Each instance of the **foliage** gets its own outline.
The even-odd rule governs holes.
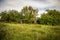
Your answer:
[[[37,21],[35,20],[38,12],[38,10],[31,7],[32,6],[26,7],[28,6],[24,7],[21,11],[22,12],[15,11],[17,10],[13,10],[5,11],[0,13],[1,19],[1,21],[8,22],[21,22],[21,23],[25,22],[30,23],[31,22],[32,24],[32,21]]]
[[[14,10],[10,10],[7,12],[5,11],[1,13],[1,20],[5,22],[5,21],[8,22],[19,22],[20,18],[20,13],[18,11]]]
[[[27,20],[30,24],[30,22],[35,20],[36,22],[36,18],[38,11],[37,9],[33,9],[31,6],[27,7],[27,6],[23,8],[21,12],[23,15],[25,20]]]
[[[41,24],[47,24],[52,25],[56,25],[60,24],[60,12],[55,10],[47,10],[47,11],[46,15],[45,13],[42,14],[40,19],[39,19]]]
[[[41,15],[42,16],[38,18],[36,17],[38,13],[38,9],[35,9],[30,6],[27,6],[23,7],[24,8],[20,11],[22,12],[15,11],[17,10],[12,10],[1,12],[0,15],[1,19],[0,17],[0,21],[6,22],[10,22],[23,23],[37,23],[42,24],[55,25],[59,25],[60,23],[60,12],[56,10],[47,10],[46,9],[47,13],[44,13]]]

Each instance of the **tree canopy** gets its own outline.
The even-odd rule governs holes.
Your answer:
[[[44,24],[48,24],[55,25],[60,24],[60,12],[55,10],[47,10],[47,11],[46,15],[45,13],[42,14],[40,19],[40,23]]]
[[[24,8],[20,11],[22,12],[15,11],[17,10],[13,10],[5,11],[0,13],[0,23],[1,21],[6,22],[11,22],[24,23],[34,23],[45,24],[52,25],[56,25],[60,24],[60,12],[56,10],[47,10],[46,9],[47,13],[44,13],[41,15],[42,16],[38,18],[36,17],[38,13],[38,9],[34,9],[34,8],[30,6],[27,6],[23,7]]]
[[[12,22],[21,22],[22,23],[24,21],[28,23],[32,23],[32,19],[35,23],[36,19],[36,17],[38,13],[38,10],[33,8],[30,6],[29,7],[27,6],[25,7],[20,11],[22,12],[15,11],[17,10],[13,10],[5,11],[0,13],[1,19],[1,21]]]
[[[27,6],[23,8],[21,12],[24,17],[25,20],[28,20],[28,22],[31,22],[33,19],[35,23],[36,20],[36,17],[38,13],[38,9],[33,9],[31,6],[27,7]]]

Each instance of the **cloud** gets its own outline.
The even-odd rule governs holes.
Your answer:
[[[47,9],[55,9],[60,11],[60,4],[59,6],[60,0],[0,0],[0,12],[5,10],[9,10],[14,9],[19,11],[25,6],[31,6],[40,10],[38,11],[40,12],[37,12],[41,14],[42,13]]]

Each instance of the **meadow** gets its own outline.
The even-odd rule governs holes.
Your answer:
[[[26,24],[12,23],[0,23],[0,40],[60,40],[60,26],[57,26],[47,25],[33,24]]]

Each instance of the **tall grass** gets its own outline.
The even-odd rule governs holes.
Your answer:
[[[0,23],[0,40],[60,40],[60,26],[54,26],[46,25],[32,24],[21,24],[7,23]]]

